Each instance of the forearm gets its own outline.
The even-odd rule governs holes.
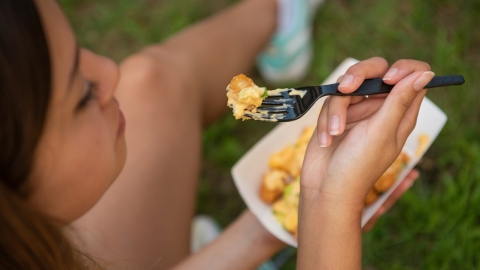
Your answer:
[[[232,224],[213,242],[180,264],[174,269],[208,269],[212,270],[219,269],[253,269],[257,267],[267,260],[286,245],[279,240],[269,234],[252,213],[247,211],[243,214]]]
[[[297,269],[361,269],[361,208],[337,203],[331,203],[321,200],[317,191],[302,189],[300,203],[299,212],[299,244],[297,265]]]

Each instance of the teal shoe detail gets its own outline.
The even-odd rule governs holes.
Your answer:
[[[317,8],[324,0],[294,0],[293,10],[290,11],[292,18],[290,25],[278,30],[270,42],[268,46],[259,56],[257,60],[257,66],[260,73],[265,80],[270,83],[280,84],[293,83],[302,80],[308,72],[313,53],[312,34],[312,20]]]

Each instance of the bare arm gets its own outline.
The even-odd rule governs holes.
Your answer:
[[[266,230],[250,211],[246,211],[233,223],[213,242],[178,265],[175,269],[208,269],[212,270],[229,269],[253,269],[257,267],[267,260],[286,245],[277,239]]]
[[[390,94],[366,99],[365,97],[334,97],[326,100],[319,117],[316,131],[309,144],[303,165],[301,183],[301,194],[299,210],[299,242],[298,269],[361,269],[361,234],[360,221],[365,198],[374,183],[392,163],[399,154],[407,138],[414,128],[422,100],[426,92],[423,88],[432,79],[433,75],[428,64],[412,60],[402,60],[397,62],[390,68],[384,59],[376,57],[361,62],[351,67],[343,78],[349,78],[349,84],[339,84],[339,90],[346,93],[355,91],[364,79],[385,76],[384,81],[395,86]],[[336,119],[335,131],[329,123],[334,115]],[[384,74],[390,69],[396,69],[396,75]]]

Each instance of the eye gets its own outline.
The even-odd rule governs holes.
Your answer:
[[[97,99],[97,96],[99,87],[99,83],[94,81],[88,81],[86,84],[86,88],[85,95],[82,97],[77,106],[77,110],[80,110],[87,106],[89,102]]]

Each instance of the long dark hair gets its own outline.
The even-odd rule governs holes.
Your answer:
[[[0,0],[0,7],[0,269],[87,269],[86,261],[80,253],[73,249],[58,227],[53,225],[27,202],[28,188],[27,180],[31,171],[35,150],[40,139],[45,122],[51,95],[52,77],[50,57],[46,38],[39,15],[33,0]]]

